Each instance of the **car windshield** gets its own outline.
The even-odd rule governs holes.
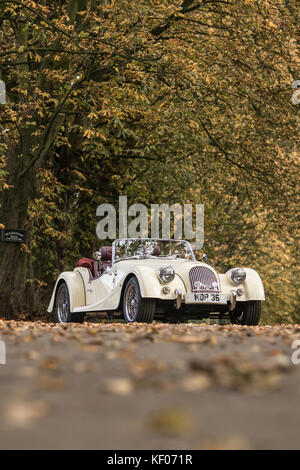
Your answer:
[[[114,260],[117,261],[124,259],[143,259],[147,258],[184,259],[189,259],[194,260],[194,255],[191,246],[187,241],[181,240],[144,239],[119,239],[114,242],[114,253],[115,257]]]

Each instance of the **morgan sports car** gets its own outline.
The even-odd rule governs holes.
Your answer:
[[[254,269],[237,267],[229,270],[223,274],[219,274],[204,255],[201,262],[196,260],[190,243],[184,240],[144,239],[129,239],[116,239],[112,245],[103,247],[92,255],[94,259],[86,258],[80,259],[73,271],[61,273],[57,280],[48,309],[49,314],[54,311],[56,322],[82,322],[87,314],[95,314],[112,319],[123,318],[127,323],[136,322],[151,323],[154,319],[175,322],[185,321],[189,319],[220,318],[228,318],[233,324],[250,325],[258,325],[261,316],[262,302],[265,298],[263,285],[259,275]]]

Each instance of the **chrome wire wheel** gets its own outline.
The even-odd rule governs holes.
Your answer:
[[[125,298],[125,311],[128,318],[131,322],[137,321],[136,320],[138,309],[138,294],[135,285],[131,284],[126,291]]]
[[[126,323],[139,322],[150,323],[153,321],[156,307],[156,303],[155,299],[149,298],[142,298],[140,288],[137,278],[134,276],[127,281],[123,298],[122,302],[124,306],[122,306],[124,317]]]
[[[61,289],[58,293],[57,300],[57,314],[59,322],[62,323],[68,322],[69,310],[69,301],[66,289]]]

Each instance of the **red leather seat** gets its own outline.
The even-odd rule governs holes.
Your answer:
[[[101,261],[102,261],[104,267],[109,267],[111,266],[112,256],[112,247],[110,246],[105,246],[100,248],[101,257]]]
[[[87,258],[82,258],[77,262],[76,267],[84,267],[90,269],[91,272],[93,272],[93,262],[94,260]]]
[[[90,273],[90,277],[95,278],[100,276],[100,274],[98,268],[98,262],[92,259],[86,258],[82,258],[77,262],[76,267],[83,267],[89,269]]]
[[[90,273],[90,277],[94,279],[95,278],[99,277],[102,273],[103,272],[99,272],[98,266],[98,262],[95,260],[83,257],[77,262],[76,267],[84,267],[88,269]],[[103,265],[104,268],[109,267],[111,266],[112,254],[112,247],[110,246],[105,246],[100,248],[101,257],[101,261]]]

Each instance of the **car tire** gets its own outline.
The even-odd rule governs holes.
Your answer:
[[[70,299],[68,287],[66,283],[62,282],[59,286],[56,293],[55,304],[55,321],[58,323],[67,323],[71,322],[82,323],[84,320],[85,314],[81,313],[74,313],[70,311]]]
[[[230,320],[232,324],[236,324],[253,326],[258,325],[261,317],[262,305],[262,301],[249,301],[245,302],[238,302],[235,309],[230,313]]]
[[[151,323],[154,318],[156,307],[156,303],[155,299],[142,298],[140,291],[139,285],[138,281],[136,277],[132,277],[127,283],[125,287],[123,298],[123,313],[126,323],[140,322],[147,323]]]

